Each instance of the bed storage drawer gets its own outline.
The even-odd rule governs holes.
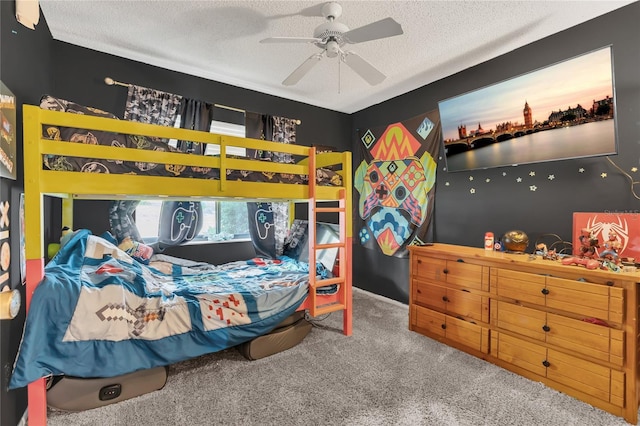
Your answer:
[[[304,311],[297,311],[286,319],[271,332],[236,346],[243,356],[250,360],[257,360],[284,351],[293,347],[300,343],[310,332],[312,328],[312,324],[306,320]]]
[[[109,378],[81,378],[64,376],[58,379],[52,379],[53,385],[47,390],[47,403],[50,407],[66,411],[81,411],[95,408],[118,402],[158,390],[163,388],[167,379],[167,367],[157,367]]]

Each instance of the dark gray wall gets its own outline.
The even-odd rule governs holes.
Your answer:
[[[619,172],[604,158],[563,161],[477,171],[449,173],[443,170],[444,162],[440,160],[437,174],[434,223],[435,241],[439,242],[481,247],[485,231],[493,231],[497,237],[512,229],[523,229],[533,242],[540,234],[555,233],[567,240],[572,240],[572,213],[578,211],[640,212],[640,201],[630,192],[630,181]],[[608,45],[613,47],[619,154],[610,158],[628,174],[633,166],[640,166],[640,26],[640,3],[636,2],[616,11],[531,44],[398,97],[353,114],[352,136],[360,129],[393,123],[437,108],[439,101],[514,77]],[[376,251],[364,249],[357,243],[354,247],[354,282],[357,286],[404,302],[408,302],[408,260],[387,257]],[[354,136],[354,158],[361,147]],[[530,191],[529,185],[536,185],[536,191]],[[585,173],[579,173],[578,168],[585,168]],[[601,178],[601,173],[608,173],[606,178]],[[516,182],[517,177],[523,178],[521,183]],[[554,175],[555,179],[549,180],[548,175]]]
[[[20,232],[18,211],[19,199],[24,187],[24,170],[22,166],[22,103],[37,103],[42,93],[50,90],[51,86],[50,65],[51,61],[49,52],[51,36],[45,21],[41,21],[35,30],[30,30],[19,24],[15,19],[15,1],[0,1],[0,78],[17,98],[17,160],[15,165],[17,169],[17,180],[0,179],[0,202],[10,202],[10,234],[11,260],[9,284],[11,288],[18,288],[21,292],[23,303],[18,316],[12,320],[0,320],[0,424],[9,426],[18,424],[27,407],[26,389],[8,391],[8,383],[22,334],[25,317],[25,289],[20,280],[20,247],[19,240]],[[51,231],[45,228],[45,233]]]

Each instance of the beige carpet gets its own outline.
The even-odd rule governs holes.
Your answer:
[[[342,314],[333,314],[318,324],[301,344],[289,350],[258,361],[247,361],[234,348],[171,366],[166,386],[161,390],[119,403],[78,413],[49,411],[49,424],[53,426],[98,425],[361,425],[507,426],[607,426],[628,425],[624,420],[572,398],[408,330],[408,311],[405,305],[355,289],[353,337],[341,335]]]

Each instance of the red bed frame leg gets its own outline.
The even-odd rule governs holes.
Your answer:
[[[29,384],[27,388],[28,404],[28,422],[29,426],[45,426],[47,422],[46,384],[45,379],[41,378]],[[44,273],[44,259],[27,259],[26,264],[26,305],[27,311],[30,309],[31,299],[33,292],[43,277]]]
[[[27,421],[29,426],[45,426],[47,422],[46,384],[44,377],[33,382],[28,385],[28,419]]]
[[[346,288],[345,301],[346,306],[344,311],[343,320],[343,333],[347,336],[351,336],[352,334],[352,264],[349,264],[347,268],[347,275],[346,279],[349,284]],[[346,247],[347,253],[346,258],[352,263],[352,237],[348,237],[346,240]]]
[[[343,329],[344,335],[349,336],[353,335],[352,334],[352,308],[350,303],[349,302],[349,306],[344,310],[343,321]],[[350,301],[351,299],[351,289],[348,289],[347,292],[348,293],[347,297]]]

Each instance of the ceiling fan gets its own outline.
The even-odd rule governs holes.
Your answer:
[[[337,57],[371,85],[376,85],[382,82],[386,76],[353,51],[345,51],[341,48],[346,44],[355,44],[403,34],[401,25],[389,17],[352,30],[345,25],[335,20],[342,15],[342,6],[336,2],[330,2],[322,5],[322,15],[326,18],[326,22],[318,26],[314,31],[314,37],[274,37],[263,39],[259,43],[310,43],[315,45],[323,51],[311,56],[290,74],[281,84],[288,86],[295,85],[325,56],[329,58]]]

